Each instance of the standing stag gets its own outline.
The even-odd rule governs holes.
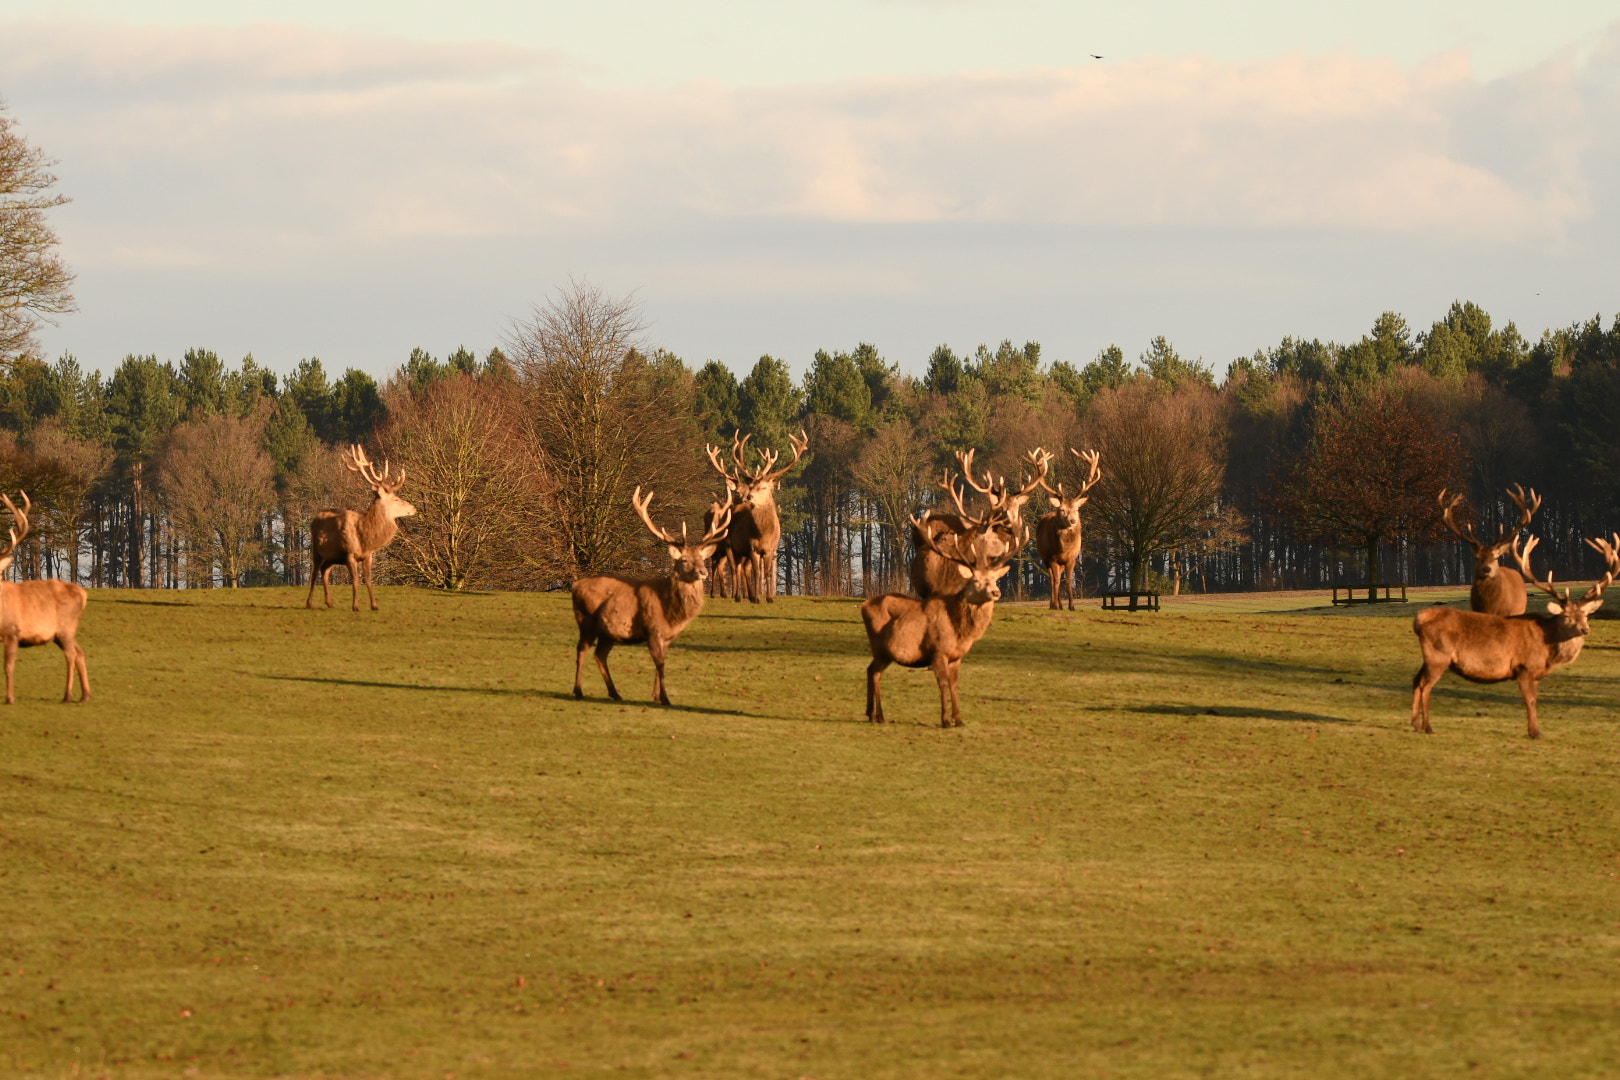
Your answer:
[[[1424,661],[1413,679],[1412,725],[1417,732],[1432,733],[1429,717],[1429,694],[1448,669],[1473,682],[1494,683],[1516,678],[1526,707],[1529,739],[1541,737],[1537,717],[1538,682],[1556,669],[1575,661],[1590,630],[1588,618],[1602,603],[1601,594],[1620,572],[1620,533],[1611,541],[1589,539],[1587,543],[1605,556],[1608,571],[1580,600],[1571,602],[1567,587],[1561,594],[1553,588],[1551,574],[1545,583],[1535,579],[1528,562],[1539,539],[1530,536],[1521,554],[1515,540],[1510,546],[1523,577],[1554,596],[1545,615],[1502,616],[1437,606],[1424,609],[1413,621],[1420,644]]]
[[[339,563],[347,566],[351,580],[353,611],[358,612],[359,567],[363,565],[371,610],[378,610],[372,584],[372,561],[374,553],[389,543],[397,533],[396,519],[416,514],[416,508],[396,494],[406,480],[403,469],[397,480],[390,480],[388,461],[380,476],[368,460],[362,447],[356,444],[342,456],[347,469],[361,475],[371,487],[374,495],[372,503],[363,513],[350,510],[325,510],[316,514],[311,523],[312,578],[305,608],[312,608],[313,591],[317,580],[322,584],[325,606],[333,607],[330,591],[330,573]]]
[[[1088,501],[1087,493],[1100,479],[1099,452],[1092,450],[1083,453],[1071,448],[1071,452],[1089,467],[1089,475],[1075,495],[1065,497],[1061,482],[1055,492],[1048,486],[1049,501],[1054,510],[1039,521],[1036,531],[1036,550],[1051,580],[1050,610],[1060,610],[1059,593],[1060,584],[1067,588],[1069,610],[1074,610],[1074,572],[1082,551],[1082,528],[1079,509]]]
[[[782,477],[798,463],[808,447],[808,439],[802,429],[798,436],[788,436],[794,451],[793,460],[780,469],[774,468],[780,456],[773,449],[760,450],[761,466],[750,471],[745,464],[747,444],[752,435],[735,438],[732,450],[733,466],[730,470],[720,461],[720,447],[706,447],[711,462],[724,478],[735,500],[731,531],[727,544],[730,557],[734,599],[740,603],[745,580],[748,588],[750,601],[757,603],[762,595],[767,603],[772,603],[777,592],[777,571],[781,526],[774,495]]]
[[[933,670],[941,692],[941,727],[962,726],[958,696],[958,680],[962,660],[989,627],[1000,592],[998,584],[1026,537],[1021,535],[998,555],[988,555],[988,541],[993,532],[990,514],[976,522],[948,548],[929,539],[927,511],[921,520],[913,519],[914,533],[928,549],[953,568],[963,584],[949,596],[921,600],[895,593],[869,598],[860,608],[873,659],[867,670],[867,719],[873,722],[884,723],[880,685],[881,673],[892,664]]]
[[[669,576],[637,580],[608,574],[580,579],[572,587],[572,603],[579,634],[576,656],[575,696],[583,699],[582,674],[586,651],[594,645],[597,664],[611,699],[622,700],[607,667],[607,657],[615,645],[646,643],[655,665],[654,700],[666,706],[671,704],[665,685],[664,664],[670,644],[700,613],[704,604],[704,581],[708,576],[709,560],[724,539],[731,516],[731,507],[714,504],[712,522],[701,541],[687,542],[685,522],[679,538],[653,524],[648,509],[654,493],[650,490],[642,500],[638,486],[631,502],[652,535],[667,543],[673,566]]]
[[[1525,613],[1528,599],[1524,576],[1512,568],[1499,566],[1499,561],[1513,546],[1520,531],[1527,527],[1542,502],[1533,489],[1526,495],[1521,484],[1506,491],[1520,509],[1520,520],[1493,544],[1486,545],[1475,537],[1472,523],[1462,530],[1452,516],[1465,497],[1460,493],[1448,497],[1444,488],[1439,497],[1445,523],[1449,529],[1472,548],[1476,562],[1470,596],[1472,611],[1503,616],[1515,616]]]
[[[4,642],[6,705],[15,703],[13,676],[18,649],[54,641],[61,649],[67,661],[67,678],[63,702],[71,702],[76,672],[79,680],[81,703],[89,699],[90,691],[85,654],[76,637],[79,622],[88,600],[88,592],[76,584],[54,579],[45,579],[18,583],[0,582],[0,637]],[[0,554],[0,575],[11,567],[16,547],[29,531],[28,513],[31,509],[31,500],[22,492],[23,507],[20,511],[6,495],[0,495],[0,501],[12,514],[15,525],[10,531],[10,543]]]
[[[981,523],[969,515],[948,469],[938,485],[950,495],[958,512],[931,512],[912,522],[911,530],[915,553],[909,567],[909,579],[914,592],[921,598],[944,597],[961,590],[965,583],[947,553],[958,552],[960,540]],[[1035,489],[1043,485],[1053,456],[1038,447],[1024,455],[1024,461],[1033,467],[1035,476],[1016,491],[1008,488],[1004,479],[997,483],[986,470],[982,484],[973,480],[974,450],[956,452],[956,459],[967,484],[986,496],[990,506],[986,516],[991,530],[980,543],[984,554],[994,557],[1011,550],[1008,562],[1022,545],[1013,541],[1022,533],[1022,510]]]

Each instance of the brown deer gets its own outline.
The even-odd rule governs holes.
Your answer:
[[[914,519],[911,526],[914,554],[909,567],[909,582],[918,597],[925,599],[950,595],[963,587],[964,581],[949,558],[935,553],[930,544],[946,551],[954,551],[959,538],[971,532],[978,522],[968,514],[950,471],[946,470],[939,486],[952,497],[957,513],[931,511],[920,520]],[[1024,460],[1034,467],[1035,477],[1014,493],[1002,480],[998,485],[986,470],[983,483],[976,483],[973,477],[974,450],[956,453],[956,460],[967,483],[988,498],[991,531],[983,541],[985,554],[995,557],[1010,549],[1022,526],[1022,509],[1033,491],[1043,484],[1052,456],[1039,447],[1026,454]]]
[[[54,641],[61,649],[67,661],[67,679],[63,702],[71,702],[76,672],[79,680],[81,703],[89,699],[90,691],[85,654],[76,637],[79,622],[88,600],[88,592],[76,584],[54,579],[14,583],[0,581],[0,637],[4,642],[6,705],[15,703],[13,678],[18,649]],[[10,568],[18,544],[28,534],[31,500],[22,492],[23,509],[19,510],[7,496],[0,494],[0,501],[12,514],[15,525],[10,531],[10,543],[0,554],[0,575]]]
[[[734,599],[740,603],[745,581],[751,602],[758,603],[761,596],[770,604],[777,593],[777,565],[781,528],[774,495],[782,477],[798,463],[808,447],[808,439],[802,429],[798,436],[788,436],[794,451],[793,459],[779,470],[775,468],[780,455],[769,449],[759,451],[762,465],[751,471],[745,465],[747,443],[752,436],[734,437],[732,469],[728,469],[720,460],[718,447],[706,447],[711,462],[726,480],[728,489],[734,495],[733,522],[728,544],[731,555]]]
[[[358,612],[359,567],[363,565],[371,611],[379,610],[372,586],[372,561],[374,553],[389,543],[397,534],[397,518],[415,515],[417,509],[396,494],[406,480],[403,469],[397,480],[390,480],[388,461],[380,476],[368,460],[362,447],[357,444],[343,455],[344,463],[349,470],[360,474],[372,488],[374,499],[364,513],[348,510],[325,510],[316,514],[311,523],[312,578],[305,608],[311,608],[315,583],[320,580],[326,607],[331,608],[330,573],[338,564],[346,564],[351,581],[353,611]]]
[[[1520,531],[1527,527],[1541,504],[1541,499],[1532,488],[1526,497],[1522,484],[1506,491],[1520,509],[1520,520],[1492,544],[1486,545],[1475,537],[1472,523],[1466,526],[1466,532],[1456,524],[1453,515],[1465,497],[1460,493],[1448,497],[1444,488],[1439,497],[1444,521],[1448,528],[1473,549],[1475,561],[1474,577],[1470,593],[1470,606],[1473,611],[1503,616],[1513,616],[1525,613],[1528,599],[1524,576],[1514,569],[1500,566],[1499,561],[1512,547]]]
[[[592,576],[576,581],[572,589],[573,612],[579,629],[574,695],[583,699],[582,674],[586,651],[594,645],[597,664],[611,699],[622,700],[608,670],[607,657],[615,645],[646,643],[655,665],[654,700],[666,706],[671,704],[665,684],[664,663],[671,642],[701,613],[710,558],[723,540],[731,518],[731,507],[719,507],[704,537],[694,543],[687,540],[685,523],[679,538],[653,524],[648,509],[654,494],[650,489],[643,500],[638,485],[631,503],[654,536],[666,542],[673,565],[670,575],[648,579],[634,579],[612,575]]]
[[[873,659],[867,670],[867,720],[884,723],[880,684],[881,674],[890,664],[933,670],[941,692],[941,727],[962,726],[958,696],[958,680],[962,660],[989,627],[1000,592],[997,582],[1006,572],[1023,539],[994,556],[987,553],[986,542],[993,530],[989,514],[948,548],[929,539],[926,511],[922,520],[913,519],[915,533],[934,554],[955,568],[963,587],[948,596],[922,600],[898,594],[887,594],[867,599],[861,609]]]
[[[1429,717],[1430,692],[1448,669],[1473,682],[1494,683],[1516,678],[1526,707],[1529,739],[1541,737],[1537,717],[1538,682],[1554,670],[1575,661],[1590,630],[1588,618],[1602,603],[1601,594],[1620,572],[1620,533],[1612,541],[1588,540],[1588,544],[1605,556],[1608,571],[1579,601],[1571,601],[1567,587],[1561,594],[1553,588],[1551,574],[1545,583],[1535,579],[1528,562],[1539,538],[1529,537],[1521,554],[1515,540],[1510,546],[1523,577],[1554,596],[1545,615],[1526,614],[1508,617],[1435,605],[1417,614],[1414,624],[1424,660],[1413,679],[1412,725],[1417,732],[1432,733]]]
[[[1061,482],[1055,491],[1048,487],[1049,503],[1055,509],[1038,522],[1035,535],[1036,550],[1051,582],[1050,610],[1060,610],[1059,590],[1061,585],[1067,588],[1069,610],[1074,611],[1074,572],[1082,551],[1082,530],[1080,509],[1088,500],[1087,492],[1100,480],[1099,452],[1091,449],[1084,453],[1071,448],[1071,452],[1090,468],[1088,476],[1075,496],[1065,496]]]

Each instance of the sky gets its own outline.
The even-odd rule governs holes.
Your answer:
[[[0,94],[24,135],[58,161],[59,189],[75,201],[53,213],[81,309],[42,334],[45,349],[107,372],[127,353],[173,358],[196,346],[286,371],[306,356],[384,377],[418,345],[441,357],[461,344],[483,352],[572,279],[639,300],[649,345],[744,372],[766,352],[802,371],[815,351],[871,342],[904,371],[920,372],[934,346],[1039,340],[1046,358],[1083,364],[1111,343],[1135,357],[1155,334],[1216,367],[1291,335],[1353,341],[1386,309],[1424,329],[1456,299],[1471,299],[1528,335],[1620,309],[1620,18],[1611,4],[1385,3],[1356,4],[934,0],[491,2],[97,2],[0,0]]]

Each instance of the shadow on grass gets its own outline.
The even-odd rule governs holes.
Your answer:
[[[1226,718],[1264,719],[1296,722],[1351,723],[1356,722],[1346,718],[1312,713],[1296,710],[1279,710],[1237,705],[1199,706],[1186,706],[1149,704],[1133,706],[1089,706],[1088,711],[1122,712],[1154,715],[1211,716]]]
[[[187,601],[171,601],[136,599],[130,599],[107,596],[96,596],[95,591],[90,594],[100,603],[106,603],[124,605],[159,606],[190,607],[195,606]]]

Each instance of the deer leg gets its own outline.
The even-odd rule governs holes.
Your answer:
[[[776,595],[776,586],[777,562],[775,553],[770,553],[762,563],[762,585],[766,603],[773,603]]]
[[[654,700],[665,706],[671,705],[665,684],[665,662],[669,643],[658,638],[650,637],[648,643],[649,650],[655,667],[654,690]]]
[[[353,554],[349,554],[346,559],[346,563],[351,579],[352,603],[352,611],[359,612],[358,597],[358,587],[359,581],[358,560]]]
[[[583,633],[577,643],[576,652],[576,676],[573,690],[576,698],[582,699],[584,695],[582,685],[582,675],[585,656],[590,647],[590,643]]]
[[[1537,718],[1538,680],[1532,675],[1526,672],[1519,674],[1518,681],[1527,711],[1528,725],[1527,736],[1532,739],[1539,739],[1541,734]]]
[[[595,654],[597,665],[606,685],[610,697],[614,700],[622,700],[622,696],[618,692],[611,677],[607,664],[607,657],[616,643],[604,636],[597,644]]]
[[[941,728],[953,727],[952,713],[957,713],[954,680],[951,664],[941,656],[936,658],[932,666],[939,686],[941,701]],[[959,713],[955,723],[960,724]]]
[[[310,586],[306,599],[306,609],[312,609],[313,592],[321,573],[320,558],[312,553],[312,565]]]
[[[949,680],[953,722],[953,726],[960,727],[965,725],[960,715],[958,691],[961,659],[959,658],[949,663]]]
[[[65,658],[67,670],[63,703],[70,703],[76,670],[75,663],[75,657],[76,643],[71,640],[65,640],[58,638],[57,642]]]
[[[881,700],[880,680],[882,671],[889,665],[889,661],[875,658],[867,668],[867,718],[870,722],[885,723]]]
[[[1074,605],[1075,594],[1074,583],[1074,579],[1076,571],[1076,565],[1072,563],[1065,568],[1064,579],[1065,585],[1067,592],[1068,610],[1071,611],[1075,610]]]
[[[1444,665],[1431,665],[1426,661],[1414,676],[1413,681],[1414,690],[1412,712],[1412,726],[1414,730],[1423,733],[1432,733],[1429,716],[1430,712],[1430,693],[1446,670]]]
[[[379,610],[374,594],[372,581],[373,565],[372,556],[368,554],[363,559],[365,578],[371,610],[375,612]]]
[[[74,644],[75,655],[74,660],[78,671],[81,694],[78,702],[82,703],[88,701],[90,697],[86,658],[85,652],[75,639]]]
[[[17,637],[6,639],[4,649],[4,658],[6,689],[6,696],[5,701],[7,705],[13,704],[15,700],[13,682],[14,670],[19,646]]]

